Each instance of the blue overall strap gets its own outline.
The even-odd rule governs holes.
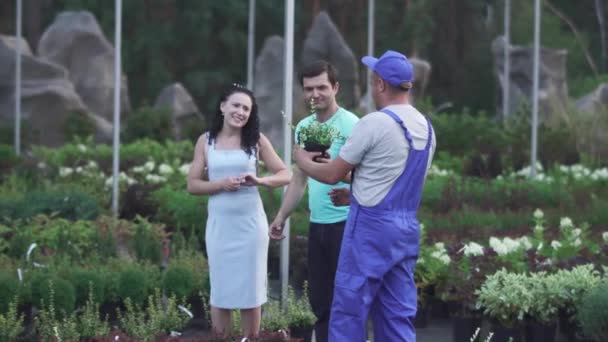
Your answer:
[[[405,136],[409,144],[413,149],[413,144],[411,135],[410,133],[405,126],[403,122],[399,116],[393,112],[387,109],[383,109],[380,111],[388,115],[394,119],[401,127],[404,131],[405,132]]]

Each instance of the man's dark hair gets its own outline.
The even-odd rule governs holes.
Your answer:
[[[309,78],[318,76],[325,72],[327,73],[328,79],[331,85],[334,86],[337,82],[337,72],[335,68],[328,62],[323,60],[319,60],[306,65],[301,69],[300,76],[300,83],[303,87],[303,78]]]

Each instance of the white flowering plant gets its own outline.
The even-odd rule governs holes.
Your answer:
[[[535,240],[540,241],[536,247],[540,255],[550,258],[554,262],[564,261],[577,256],[585,249],[589,249],[593,253],[599,252],[599,245],[589,240],[589,226],[586,222],[576,226],[570,217],[561,217],[557,236],[551,239],[547,239],[545,233],[546,230],[543,224],[537,224],[534,229],[535,231]]]
[[[426,233],[424,229],[424,225],[421,224],[420,245],[419,255],[416,267],[415,276],[416,285],[419,290],[418,300],[420,305],[424,306],[426,303],[426,289],[439,284],[445,281],[451,260],[444,243],[442,242],[438,242],[433,245],[429,245],[426,241]]]

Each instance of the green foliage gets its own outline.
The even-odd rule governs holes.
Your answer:
[[[332,125],[318,122],[316,119],[308,125],[301,127],[298,133],[298,144],[311,151],[312,151],[313,146],[320,147],[324,147],[328,148],[333,142],[335,140],[341,137],[339,130]],[[322,151],[313,150],[317,152],[324,152]]]
[[[265,305],[263,309],[263,313],[262,317],[261,326],[262,330],[273,331],[277,331],[281,329],[286,329],[289,325],[289,321],[287,317],[281,308],[281,303],[277,300],[269,300]]]
[[[8,170],[9,170],[15,167],[19,160],[14,151],[14,147],[10,145],[0,144],[0,171],[2,174],[6,174]]]
[[[91,118],[88,117],[86,113],[82,112],[70,112],[64,122],[63,132],[65,136],[69,139],[76,137],[84,138],[90,136],[94,136],[96,132],[96,128],[94,123]]]
[[[191,292],[196,292],[203,295],[208,295],[210,290],[208,268],[208,264],[202,252],[197,249],[186,249],[184,250],[178,250],[176,254],[172,255],[169,265],[169,268],[176,267],[187,269],[192,278],[192,285]]]
[[[187,265],[173,264],[165,271],[163,279],[163,287],[168,295],[176,296],[178,298],[188,298],[193,293],[194,287],[194,277],[190,269]]]
[[[309,291],[307,282],[305,281],[303,285],[303,289],[302,296],[297,297],[293,288],[289,287],[288,289],[287,304],[287,319],[289,323],[289,327],[292,328],[299,327],[297,328],[313,327],[316,318],[309,303],[308,291]]]
[[[36,242],[40,248],[46,248],[56,256],[67,256],[77,260],[83,259],[91,254],[92,251],[97,247],[98,235],[97,227],[93,221],[80,220],[75,222],[71,222],[65,219],[59,218],[54,219],[43,215],[40,215],[28,220],[17,222],[19,229],[17,229],[10,242],[9,254],[16,258],[23,258],[30,244]]]
[[[156,264],[160,263],[162,255],[162,245],[165,240],[164,226],[159,224],[154,224],[143,218],[137,216],[135,223],[135,232],[130,242],[133,250],[138,260],[142,261],[146,260]]]
[[[7,200],[0,201],[0,206],[4,206],[0,210],[5,215],[10,215],[5,219],[23,219],[30,218],[39,214],[52,215],[70,220],[76,220],[80,219],[89,220],[95,219],[101,212],[99,205],[96,200],[84,193],[72,190],[51,190],[47,191],[38,191],[28,192],[22,199],[18,198],[13,201]]]
[[[74,287],[70,282],[55,275],[50,274],[46,272],[37,272],[31,280],[30,287],[33,303],[38,306],[54,312],[53,315],[57,315],[59,317],[66,317],[74,311],[76,297]]]
[[[17,296],[19,292],[19,283],[17,279],[3,270],[0,273],[0,292],[2,295],[0,298],[0,314],[6,313],[10,308],[10,301],[14,300]]]
[[[149,296],[147,305],[145,309],[128,299],[125,302],[126,312],[122,313],[119,312],[119,319],[124,330],[127,334],[136,338],[141,341],[149,341],[156,335],[163,332],[168,333],[173,330],[180,330],[186,324],[188,317],[178,309],[178,302],[175,297],[170,297],[164,306],[159,289],[155,289],[154,295]]]
[[[580,305],[577,309],[577,313],[576,317],[585,335],[599,342],[608,340],[608,284],[605,283],[592,289],[584,296]]]
[[[91,284],[89,294],[82,313],[78,317],[78,332],[81,337],[90,338],[97,336],[103,336],[109,333],[110,329],[107,318],[103,321],[99,319],[99,302],[94,299],[94,295],[93,284]]]
[[[39,313],[35,318],[35,324],[39,335],[42,340],[49,340],[54,337],[59,341],[64,340],[76,340],[80,337],[78,331],[78,324],[75,316],[71,311],[67,313],[60,310],[61,314],[57,313],[55,305],[55,288],[53,279],[48,281],[49,295],[46,302],[43,301],[41,309]]]
[[[17,300],[15,296],[14,298],[10,303],[8,307],[8,311],[5,313],[0,313],[0,342],[10,342],[15,341],[23,329],[24,323],[24,315],[19,313],[17,309]]]
[[[76,268],[71,271],[69,275],[71,283],[74,285],[76,297],[76,306],[84,306],[90,300],[96,303],[103,303],[105,299],[106,279],[97,271],[92,269]]]
[[[135,264],[127,267],[119,273],[118,284],[118,297],[124,301],[130,298],[133,303],[140,304],[144,302],[148,295],[151,287],[146,274],[143,270],[140,270]]]
[[[193,231],[202,245],[205,235],[205,225],[207,217],[207,206],[208,196],[194,196],[188,193],[185,188],[177,189],[169,186],[165,186],[152,194],[153,199],[159,206],[158,218],[161,222],[165,222],[168,226],[180,231],[186,236],[190,236]]]
[[[146,106],[145,106],[127,115],[125,124],[126,128],[123,134],[123,139],[127,142],[132,142],[136,140],[145,138],[160,141],[168,139],[172,139],[173,136],[171,115],[169,111],[165,109],[156,109]]]

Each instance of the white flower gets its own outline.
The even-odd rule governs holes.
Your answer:
[[[165,177],[159,175],[149,174],[145,176],[145,178],[149,183],[156,184],[168,181],[167,180]]]
[[[464,252],[465,257],[466,256],[480,256],[484,254],[484,247],[479,244],[475,242],[469,242],[469,243],[464,245],[464,247],[458,252]]]
[[[500,257],[509,253],[509,251],[506,245],[499,239],[495,237],[491,237],[489,243],[490,246]]]
[[[608,231],[603,233],[602,232],[602,237],[604,241],[604,242],[608,243]]]
[[[75,172],[78,173],[82,173],[83,171],[83,167],[79,167],[81,166],[77,167],[76,166]]]
[[[187,163],[189,164],[184,164],[179,167],[179,172],[183,175],[187,175],[189,172],[191,165],[191,164]]]
[[[579,228],[575,228],[577,229],[573,229],[572,232],[574,236],[575,237],[579,237],[581,234],[582,230]]]
[[[541,225],[537,224],[534,228],[534,231],[538,233],[542,232],[544,231],[544,227]]]
[[[96,169],[98,168],[98,164],[94,161],[89,161],[89,162],[86,167],[87,168],[92,169]]]
[[[451,261],[450,257],[448,256],[450,255],[444,254],[440,257],[440,262],[441,260],[444,264],[449,265]]]
[[[445,250],[445,244],[442,242],[438,242],[433,246],[439,250]]]
[[[554,249],[558,249],[562,246],[561,242],[554,240],[551,243],[551,247]]]
[[[155,162],[153,161],[149,161],[144,164],[144,169],[148,172],[150,172],[154,170],[155,168]]]
[[[39,162],[37,165],[38,168],[41,169],[45,169],[47,167],[46,163],[42,162]]]
[[[571,228],[573,227],[573,223],[571,219],[568,217],[562,217],[560,221],[560,228],[562,229],[567,228]]]
[[[143,166],[135,166],[137,167],[133,167],[132,170],[133,173],[144,173],[146,172],[146,168]]]
[[[173,174],[174,171],[170,165],[162,163],[159,167],[159,173],[162,175],[168,175]]]
[[[87,150],[86,146],[82,144],[78,144],[77,147],[79,151],[84,153],[84,152],[88,151]]]
[[[526,250],[530,250],[532,247],[532,245],[528,237],[526,236],[519,238],[518,240],[520,247],[522,247]]]
[[[539,251],[541,250],[543,246],[543,242],[540,242],[537,248],[538,252]]]
[[[576,238],[576,239],[573,243],[574,246],[577,247],[581,245],[582,243],[581,239],[580,238]]]
[[[61,167],[59,171],[60,178],[61,177],[66,177],[70,176],[73,172],[74,170],[72,168],[66,167]]]
[[[537,208],[534,212],[533,216],[534,216],[535,219],[542,219],[544,216],[543,210],[542,212],[541,210]]]

